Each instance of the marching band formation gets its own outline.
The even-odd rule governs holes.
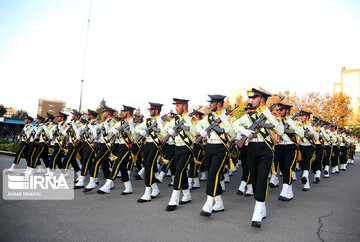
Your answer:
[[[189,112],[188,107],[189,100],[173,98],[176,112],[161,116],[162,104],[150,102],[150,118],[144,120],[143,116],[134,115],[135,108],[123,105],[122,117],[114,117],[115,109],[105,106],[102,114],[103,122],[97,121],[98,112],[91,110],[85,115],[73,109],[71,121],[67,122],[68,114],[61,112],[55,117],[49,113],[44,117],[37,115],[34,126],[32,117],[25,117],[25,125],[20,136],[21,143],[9,172],[13,172],[23,156],[27,159],[27,168],[23,175],[30,176],[34,174],[36,167],[42,167],[41,158],[47,169],[47,175],[53,180],[56,167],[62,170],[61,176],[66,176],[70,163],[77,175],[74,189],[82,189],[85,194],[97,189],[99,169],[101,168],[106,182],[96,192],[100,194],[109,194],[114,187],[114,180],[120,176],[125,188],[121,195],[134,193],[129,176],[136,165],[135,180],[144,180],[145,188],[143,195],[136,201],[140,203],[150,202],[160,194],[158,183],[161,183],[166,175],[171,175],[172,194],[165,211],[174,211],[179,205],[191,202],[191,191],[200,187],[200,180],[206,180],[206,200],[201,211],[200,216],[209,216],[213,213],[224,211],[224,204],[221,196],[229,179],[235,169],[241,164],[243,172],[237,195],[253,196],[256,200],[252,218],[252,226],[259,228],[266,215],[265,203],[269,187],[279,187],[279,176],[283,179],[282,187],[279,197],[279,201],[290,201],[295,197],[291,182],[297,180],[297,171],[301,169],[301,180],[304,192],[310,190],[310,172],[314,173],[313,183],[320,183],[322,173],[324,178],[329,178],[331,174],[346,170],[348,165],[354,162],[355,144],[359,142],[356,137],[342,128],[316,117],[311,118],[312,112],[302,111],[290,116],[291,105],[282,103],[283,98],[268,108],[265,104],[271,95],[264,91],[252,89],[251,101],[245,109],[246,113],[240,117],[234,115],[236,109],[225,111],[224,106],[225,95],[209,95],[210,113],[205,114],[198,110]],[[50,157],[49,147],[53,147]],[[86,184],[86,175],[90,177]]]

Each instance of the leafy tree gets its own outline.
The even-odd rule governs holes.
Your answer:
[[[3,117],[6,113],[7,111],[4,105],[1,104],[0,107],[0,117]]]
[[[96,108],[96,112],[98,112],[98,115],[97,120],[102,121],[103,121],[102,115],[104,108],[104,107],[106,104],[106,102],[104,98],[103,98],[100,103],[97,109]]]
[[[12,115],[11,114],[11,118],[16,119],[24,119],[27,115],[28,117],[28,115],[27,111],[23,110],[20,110],[18,111]]]

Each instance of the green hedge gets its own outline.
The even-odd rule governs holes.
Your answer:
[[[11,152],[17,153],[15,152],[19,149],[20,145],[20,141],[19,143],[2,144],[0,144],[0,150]]]
[[[2,138],[0,137],[0,144],[7,144],[12,143],[7,140],[8,139]]]

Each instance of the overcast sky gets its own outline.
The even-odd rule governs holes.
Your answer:
[[[349,69],[360,68],[360,1],[273,1],[221,1],[199,0],[182,1],[128,0],[93,0],[86,63],[83,99],[83,109],[97,107],[101,99],[105,98],[109,106],[119,109],[125,104],[146,109],[148,101],[164,103],[165,111],[172,107],[172,97],[191,99],[190,105],[206,104],[207,94],[228,94],[228,90],[252,86],[261,86],[271,93],[287,90],[300,93],[311,91],[332,93],[334,82],[340,81],[340,73],[342,65]],[[69,107],[78,108],[83,65],[90,0],[0,0],[0,74],[1,88],[0,103],[18,109],[25,109],[32,115],[36,115],[39,98],[64,100]]]

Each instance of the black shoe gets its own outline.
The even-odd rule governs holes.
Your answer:
[[[86,188],[82,191],[86,193],[87,192],[89,192],[93,190],[95,188]]]
[[[85,188],[83,187],[85,186],[74,186],[75,191],[77,189]]]
[[[207,212],[202,210],[200,213],[201,216],[210,217],[211,215],[211,213]]]
[[[319,183],[320,182],[320,178],[318,177],[316,177],[313,183]]]
[[[165,209],[165,211],[174,211],[177,207],[177,205],[167,205]]]
[[[335,173],[337,174],[341,172],[337,171]]]
[[[160,193],[156,196],[152,196],[151,194],[151,198],[153,199],[157,198],[160,194]]]
[[[128,192],[130,193],[126,192],[122,192],[121,195],[128,195],[134,193],[132,192]]]
[[[303,177],[301,178],[302,184],[306,184],[307,180],[307,178],[305,177]]]
[[[239,190],[235,193],[238,195],[244,195],[244,192],[243,192]]]
[[[140,199],[137,200],[138,203],[144,203],[152,201],[150,200],[145,200],[140,198]]]
[[[97,190],[97,193],[100,194],[110,194],[108,193],[107,193],[101,190]]]
[[[324,174],[327,175],[330,173],[326,170],[324,170]]]
[[[261,222],[256,221],[252,221],[252,222],[251,226],[256,228],[260,228],[261,226]]]
[[[195,190],[201,188],[199,187],[194,187],[193,185],[192,190]]]
[[[307,188],[303,188],[302,191],[309,191],[311,189]]]
[[[225,210],[223,209],[219,210],[215,210],[213,209],[212,213],[223,212]]]
[[[279,195],[278,200],[286,202],[291,200],[291,199],[281,196],[280,197]]]
[[[246,197],[250,197],[254,195],[252,194],[251,194],[245,193],[244,196]]]
[[[231,182],[229,182],[229,181],[225,181],[226,184]]]
[[[135,180],[142,180],[141,176],[139,174],[135,174],[135,176],[134,174]]]
[[[191,200],[187,201],[184,201],[180,200],[179,204],[182,205],[186,204],[190,202],[191,202]]]
[[[173,184],[171,183],[168,184],[169,187],[173,187]]]

